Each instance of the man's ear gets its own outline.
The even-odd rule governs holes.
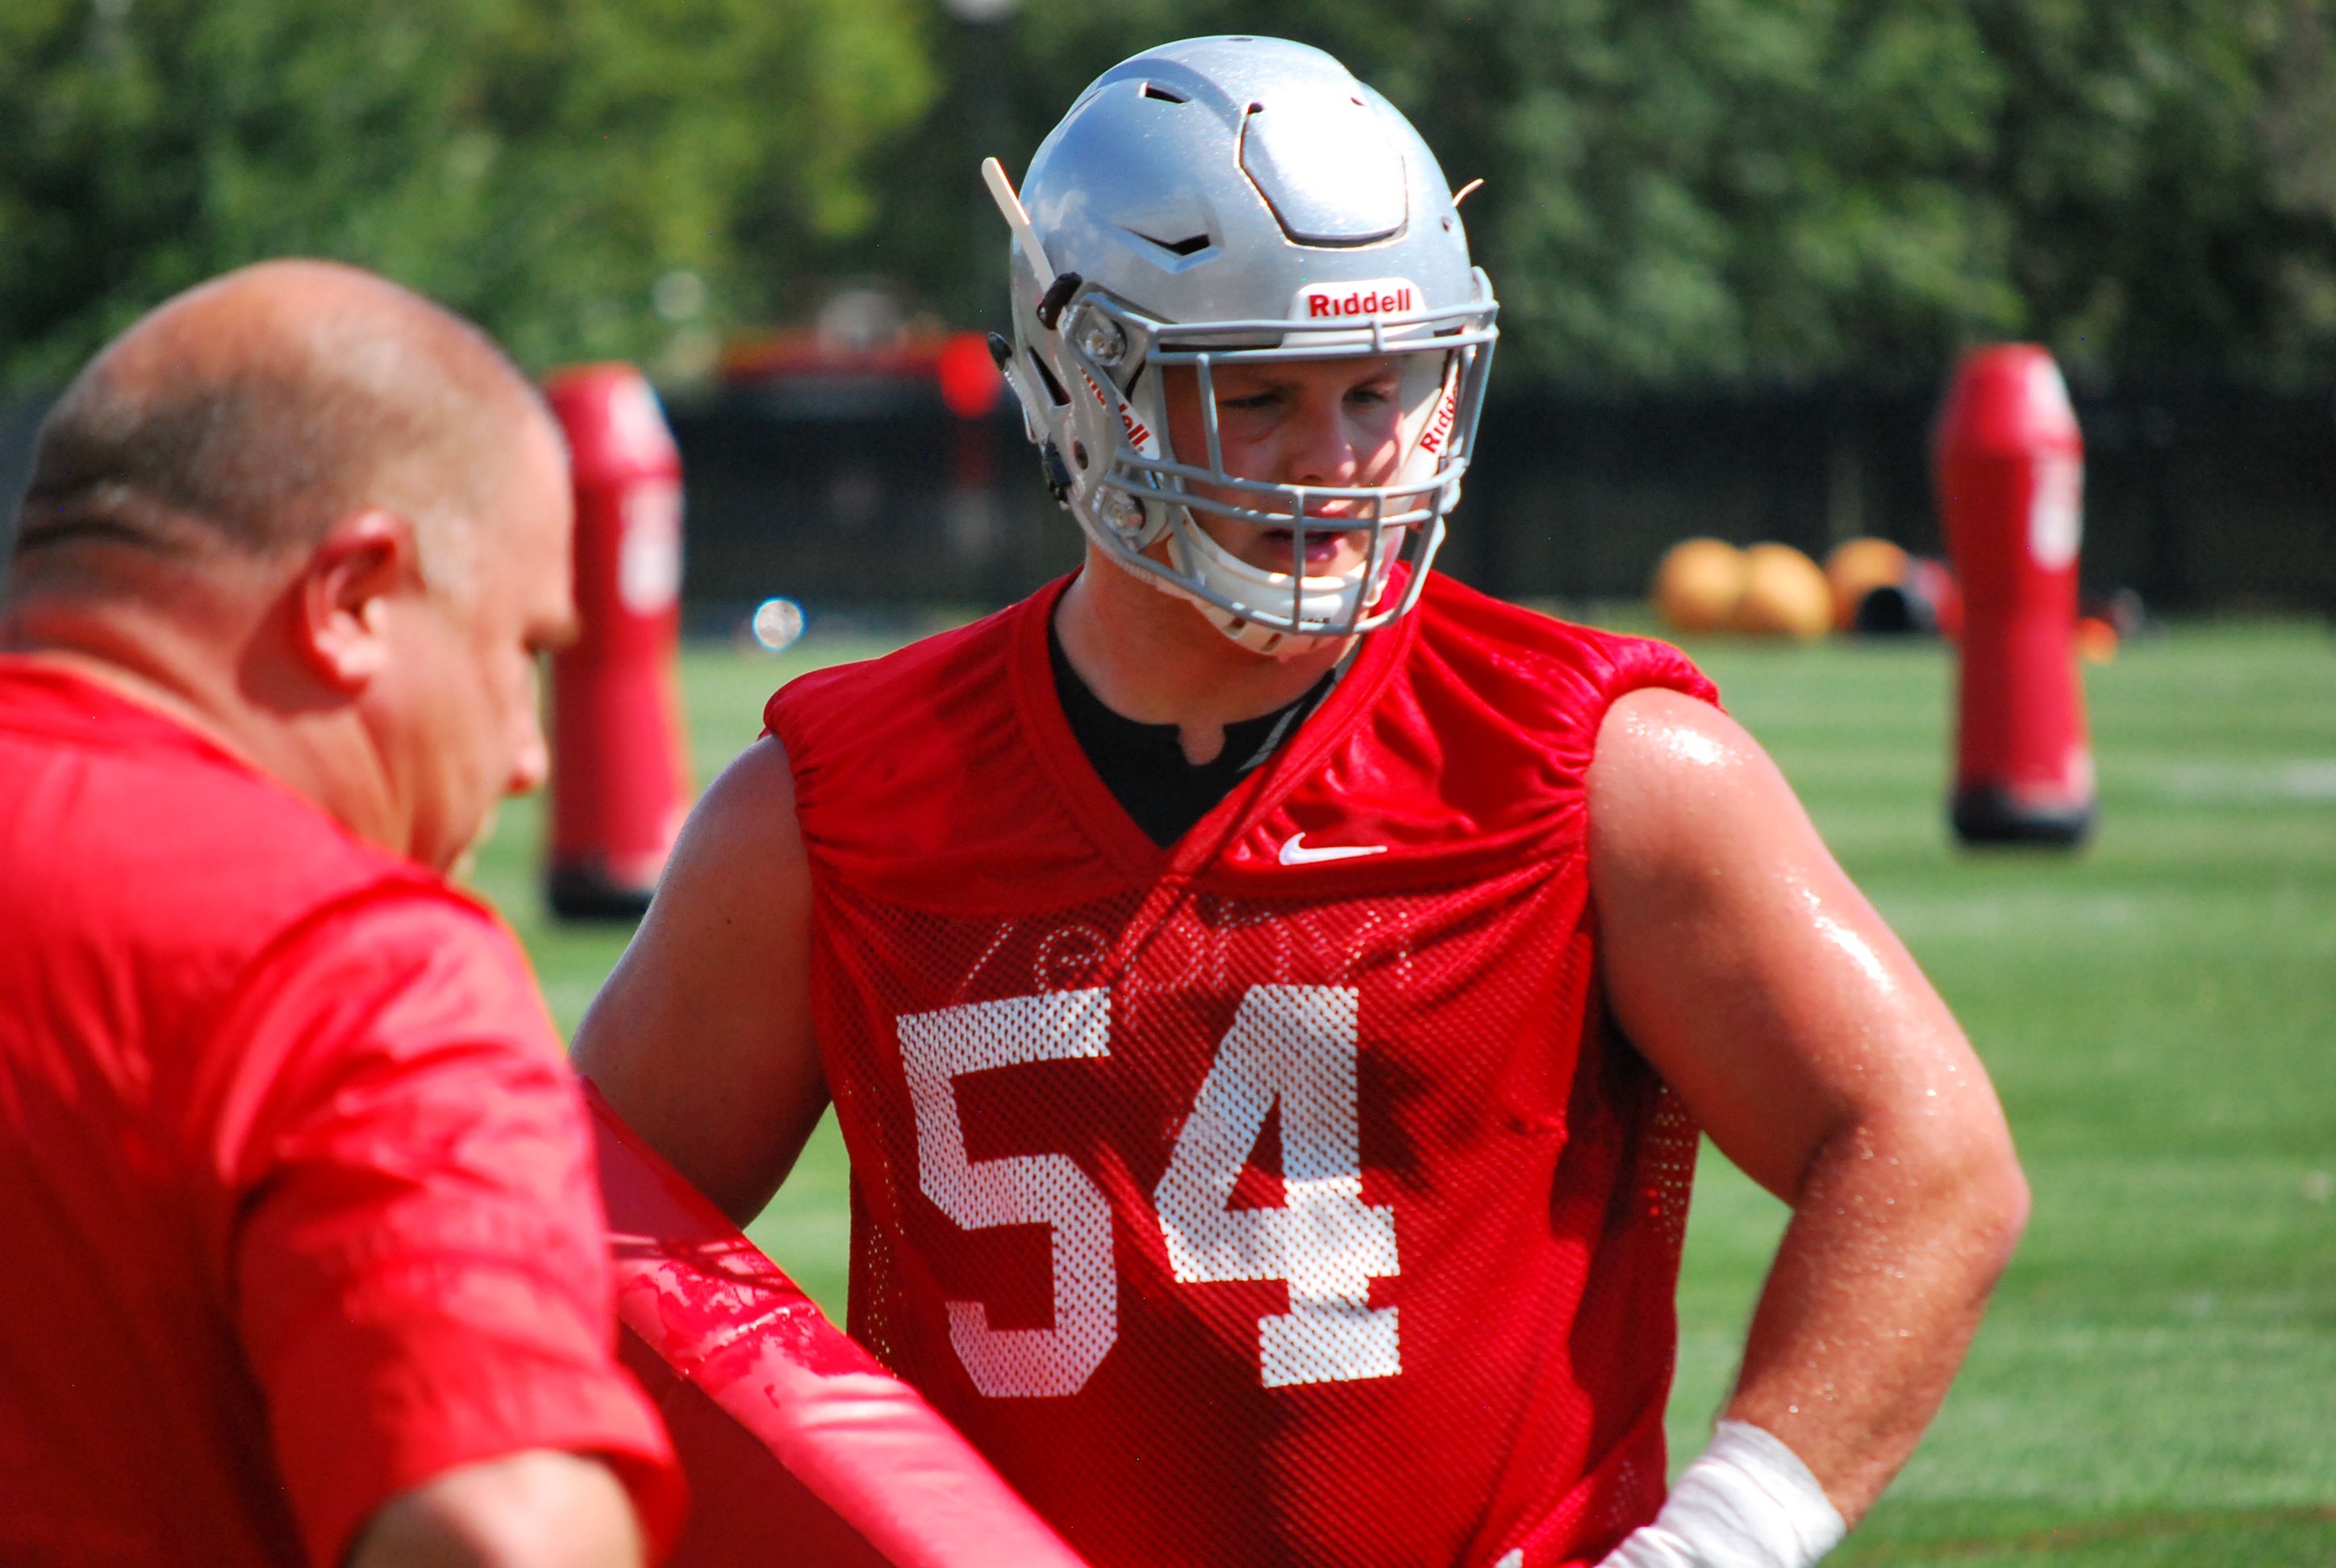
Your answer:
[[[296,584],[296,638],[301,653],[315,673],[335,689],[353,693],[368,685],[385,667],[390,654],[385,634],[389,601],[400,594],[417,590],[421,582],[416,540],[411,523],[394,512],[375,509],[351,514],[332,526],[313,550]]]

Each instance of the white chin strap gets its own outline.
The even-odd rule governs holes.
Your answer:
[[[1364,564],[1340,575],[1297,578],[1243,563],[1210,538],[1183,511],[1171,522],[1167,535],[1170,560],[1178,574],[1195,579],[1222,599],[1272,618],[1274,625],[1226,608],[1154,576],[1154,584],[1192,602],[1218,630],[1251,652],[1283,659],[1301,657],[1347,635],[1341,628],[1352,624],[1378,595],[1400,550],[1402,530],[1385,529],[1375,579],[1367,581]]]

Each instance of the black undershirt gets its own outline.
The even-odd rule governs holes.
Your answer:
[[[1195,765],[1184,759],[1177,726],[1140,723],[1119,715],[1096,697],[1072,667],[1050,618],[1048,629],[1049,651],[1056,690],[1073,735],[1103,783],[1145,834],[1163,849],[1176,842],[1233,789],[1251,770],[1269,757],[1335,685],[1338,671],[1334,668],[1292,703],[1266,715],[1225,725],[1223,747],[1211,762]]]

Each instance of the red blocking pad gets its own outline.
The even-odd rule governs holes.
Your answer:
[[[625,1124],[588,1084],[611,1242],[624,1360],[658,1405],[683,1462],[692,1494],[690,1519],[670,1562],[676,1568],[757,1561],[783,1544],[790,1562],[818,1568],[1083,1568],[1080,1560],[921,1397],[830,1323],[793,1282]]]

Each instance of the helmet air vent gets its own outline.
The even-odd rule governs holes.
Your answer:
[[[1028,360],[1039,379],[1052,405],[1057,408],[1067,406],[1069,403],[1068,394],[1041,355],[1034,351],[1027,355]]]
[[[1268,102],[1251,102],[1241,123],[1240,164],[1292,241],[1309,246],[1355,247],[1389,239],[1403,230],[1408,215],[1405,161],[1371,109],[1344,91],[1317,86],[1279,88]]]
[[[1210,236],[1205,233],[1195,234],[1178,240],[1165,240],[1130,229],[1130,233],[1150,244],[1181,258],[1192,256],[1208,248],[1212,243]]]
[[[1188,101],[1184,96],[1154,83],[1147,82],[1143,90],[1143,97],[1173,104],[1183,104]]]

